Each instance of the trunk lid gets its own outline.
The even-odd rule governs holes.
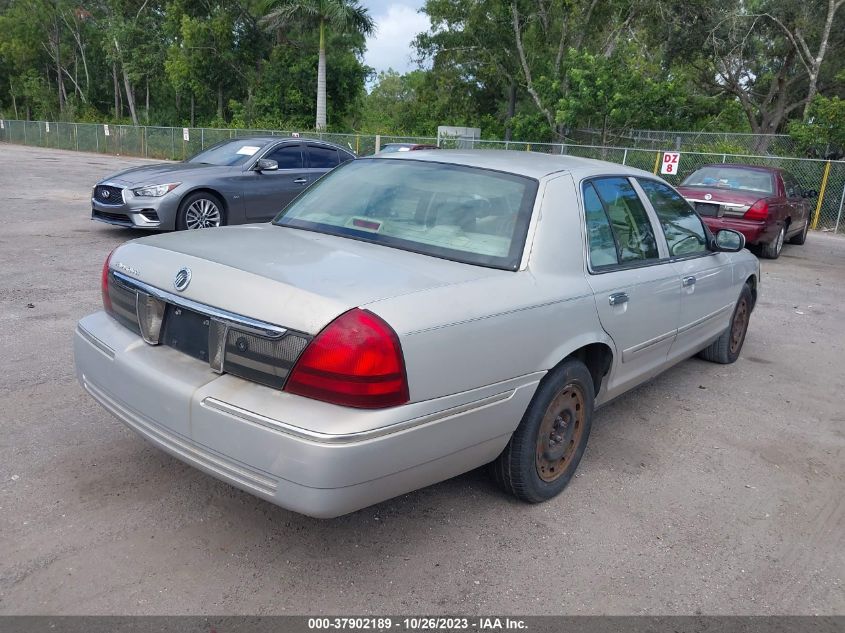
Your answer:
[[[134,240],[118,248],[112,257],[111,266],[115,271],[181,297],[241,315],[314,335],[342,312],[383,299],[494,275],[499,271],[444,260],[350,239],[268,224],[258,224],[157,235]],[[175,274],[183,267],[191,268],[191,282],[182,293],[174,289]]]

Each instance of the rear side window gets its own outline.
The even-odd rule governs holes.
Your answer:
[[[600,200],[611,225],[612,232],[617,246],[618,258],[620,264],[660,259],[653,228],[643,204],[629,181],[622,177],[597,178],[591,182]]]
[[[670,256],[687,256],[701,254],[708,252],[706,234],[703,224],[697,215],[683,197],[666,185],[656,181],[638,178],[638,182],[645,192],[651,203],[659,219],[668,244]]]
[[[336,167],[339,163],[338,151],[336,148],[314,145],[308,145],[307,148],[309,159],[310,168],[325,168],[330,169]]]
[[[340,162],[340,163],[344,163],[355,159],[354,155],[350,153],[345,151],[339,150]]]
[[[265,158],[276,161],[279,169],[303,169],[303,163],[302,149],[300,145],[283,145],[270,152]]]
[[[592,184],[588,183],[584,187],[583,192],[590,261],[592,268],[598,268],[618,264],[619,260],[617,248],[608,217],[595,189]]]

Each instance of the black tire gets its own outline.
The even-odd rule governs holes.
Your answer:
[[[785,232],[785,227],[781,226],[779,233],[770,243],[762,245],[761,252],[763,257],[770,259],[777,259],[781,254],[784,242]]]
[[[801,233],[789,239],[789,244],[799,245],[803,245],[805,242],[808,234],[810,222],[809,217],[805,224],[805,226]]]
[[[223,202],[217,195],[206,191],[199,191],[188,195],[181,201],[176,220],[176,230],[187,230],[220,226],[226,226],[226,214]]]
[[[502,454],[491,465],[494,479],[504,490],[529,503],[538,503],[554,497],[564,489],[574,474],[585,450],[590,433],[594,403],[594,388],[591,375],[583,363],[571,358],[551,371],[540,384],[520,423]]]
[[[735,307],[730,324],[718,339],[698,354],[700,358],[712,362],[722,364],[730,364],[735,362],[741,353],[754,304],[752,292],[749,286],[745,284]]]

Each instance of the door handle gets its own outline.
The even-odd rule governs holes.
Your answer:
[[[308,182],[307,178],[302,177],[294,180],[293,182],[297,184],[304,184]]]
[[[629,298],[628,294],[624,292],[617,293],[612,293],[608,298],[610,306],[621,305],[628,302]]]
[[[689,287],[694,286],[696,282],[696,278],[693,276],[683,277],[682,283],[683,287]]]

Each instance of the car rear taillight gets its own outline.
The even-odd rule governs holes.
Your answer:
[[[769,210],[767,201],[764,198],[754,203],[744,215],[743,218],[749,220],[766,220],[768,217]]]
[[[392,328],[383,320],[371,312],[355,308],[341,315],[320,332],[304,351],[291,372],[284,388],[287,392],[339,405],[360,408],[384,408],[403,404],[409,401],[409,391],[400,341]]]
[[[113,314],[113,308],[109,292],[109,278],[110,262],[115,249],[108,254],[103,265],[101,275],[101,289],[103,306],[105,311],[110,314]]]

